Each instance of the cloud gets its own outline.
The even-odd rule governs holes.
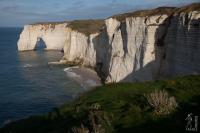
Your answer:
[[[72,5],[77,8],[79,7],[83,7],[87,5],[86,4],[84,1],[80,0],[75,0]]]
[[[16,5],[13,5],[9,6],[5,6],[0,9],[0,10],[5,12],[6,11],[14,11],[19,9],[20,8]]]

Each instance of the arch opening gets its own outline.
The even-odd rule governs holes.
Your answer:
[[[39,38],[35,46],[34,50],[41,51],[45,50],[46,49],[46,45],[43,39],[41,38]]]

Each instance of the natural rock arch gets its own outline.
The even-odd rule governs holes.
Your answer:
[[[42,38],[38,38],[34,48],[34,50],[45,50],[47,48],[46,44]]]
[[[20,38],[18,42],[18,50],[21,51],[31,50],[35,50],[36,47],[37,49],[37,45],[41,39],[42,39],[46,46],[46,50],[62,50],[64,46],[66,40],[67,34],[68,33],[66,29],[66,24],[59,24],[54,26],[56,27],[52,28],[51,25],[45,25],[47,26],[38,24],[39,25],[27,25],[25,26],[23,31],[20,35]]]

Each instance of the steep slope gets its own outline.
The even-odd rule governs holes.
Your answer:
[[[141,133],[182,133],[186,132],[185,125],[186,127],[187,122],[185,119],[189,113],[193,113],[192,119],[199,114],[200,110],[200,76],[188,76],[184,77],[179,77],[174,79],[168,80],[160,80],[141,83],[120,83],[107,85],[99,87],[83,95],[74,101],[60,107],[56,108],[50,112],[44,115],[38,116],[34,116],[8,124],[4,128],[0,129],[0,133],[70,133],[74,133],[79,128],[81,132],[85,128],[86,131],[90,130],[90,133],[96,129],[101,133],[134,133],[132,132]],[[154,91],[155,90],[166,90],[170,96],[174,96],[178,104],[178,107],[175,111],[168,115],[160,116],[154,115],[152,107],[148,104],[147,100],[144,96]],[[93,105],[97,105],[100,107],[95,109]]]

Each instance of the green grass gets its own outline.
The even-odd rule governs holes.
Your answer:
[[[172,7],[161,7],[159,8],[158,8],[150,10],[142,10],[128,13],[120,14],[112,16],[112,18],[114,18],[118,20],[119,21],[125,21],[126,18],[131,17],[143,17],[157,15],[161,15],[165,14],[169,15],[173,14],[173,13],[176,8]]]
[[[110,18],[114,18],[118,20],[119,21],[124,22],[126,18],[131,17],[143,17],[157,15],[161,15],[165,14],[170,16],[171,15],[175,13],[185,12],[187,13],[191,11],[197,10],[198,12],[200,9],[200,3],[193,3],[193,4],[179,8],[171,7],[160,7],[155,9],[147,10],[143,10],[127,13],[115,15],[110,17]],[[40,24],[46,26],[48,29],[48,25],[49,26],[54,29],[55,27],[55,25],[60,24],[67,23],[69,24],[68,27],[72,28],[72,29],[82,33],[88,36],[91,34],[96,33],[101,31],[104,26],[105,25],[104,20],[100,19],[90,19],[86,20],[76,20],[72,21],[54,22],[40,22],[30,25],[36,25]]]
[[[67,23],[70,21],[62,21],[60,22],[39,22],[31,24],[32,25],[55,25]]]
[[[191,11],[200,11],[200,3],[193,3],[193,4],[185,6],[181,8],[178,9],[180,10],[177,10],[178,13],[183,12],[189,13]]]
[[[82,33],[88,36],[91,34],[95,33],[100,32],[100,31],[103,27],[104,23],[104,20],[97,19],[95,20],[92,19],[88,20],[77,20],[71,21],[55,22],[39,22],[34,24],[30,24],[34,26],[41,25],[43,25],[48,27],[49,26],[54,29],[55,27],[55,25],[66,23],[68,23],[68,27],[70,27],[72,29]]]
[[[148,16],[161,15],[165,14],[169,16],[175,13],[178,13],[183,12],[187,13],[191,11],[199,11],[200,9],[200,3],[195,3],[182,7],[178,8],[174,7],[160,7],[155,9],[147,10],[142,10],[128,13],[120,14],[112,16],[112,18],[115,18],[120,21],[125,21],[126,18],[131,17],[144,17]]]
[[[73,20],[75,21],[71,21],[68,26],[68,27],[72,28],[72,29],[82,33],[86,34],[87,36],[93,33],[95,33],[99,32],[102,28],[104,24],[104,20]]]
[[[49,113],[44,115],[31,117],[27,119],[17,121],[6,126],[2,129],[0,129],[1,133],[5,133],[9,132],[16,133],[44,133],[48,132],[53,133],[67,132],[73,127],[80,127],[81,123],[85,126],[90,128],[89,120],[88,115],[91,109],[91,105],[97,104],[101,106],[101,110],[95,111],[99,116],[107,116],[102,119],[101,123],[106,130],[106,132],[127,133],[138,132],[154,133],[158,132],[167,133],[171,133],[184,132],[186,123],[185,119],[188,113],[192,113],[196,115],[200,112],[200,76],[186,76],[184,77],[179,77],[174,79],[166,80],[158,80],[149,82],[137,83],[124,83],[105,85],[101,87],[98,87],[81,96],[70,103],[54,109],[53,111]],[[169,115],[159,116],[154,115],[152,109],[148,103],[144,95],[154,91],[156,89],[160,90],[162,89],[166,90],[170,95],[175,97],[179,105],[177,109]],[[112,124],[108,126],[105,121],[107,117]]]

